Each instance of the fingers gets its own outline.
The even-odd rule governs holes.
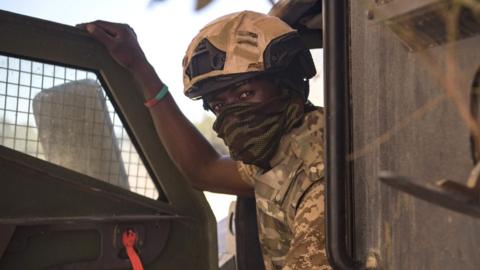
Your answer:
[[[94,23],[88,23],[80,26],[82,28],[88,32],[93,38],[101,43],[109,50],[113,49],[114,44],[115,46],[115,41],[113,36],[105,31],[103,28],[98,26]]]
[[[136,34],[132,28],[127,24],[114,23],[100,20],[88,23],[84,23],[76,25],[76,27],[83,29],[93,35],[96,39],[105,44],[109,41],[103,34],[109,35],[111,40],[116,38],[120,36],[124,37],[130,35],[136,38]]]
[[[105,46],[108,51],[113,58],[124,67],[128,67],[132,66],[132,63],[136,61],[136,57],[144,57],[144,56],[134,32],[128,25],[124,24],[113,23],[102,21],[96,21],[77,25],[77,27],[85,30],[96,40]]]
[[[95,25],[104,29],[104,31],[113,36],[117,36],[119,33],[120,32],[125,31],[123,30],[129,26],[125,24],[114,23],[100,20],[98,20],[94,22]]]

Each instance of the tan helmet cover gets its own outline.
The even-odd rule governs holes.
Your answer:
[[[195,93],[191,92],[196,84],[204,80],[218,76],[251,72],[260,72],[265,71],[263,60],[263,55],[265,50],[272,40],[288,33],[296,31],[287,24],[277,17],[250,11],[244,11],[223,16],[215,20],[207,25],[194,37],[187,50],[183,62],[184,95],[194,99],[199,98],[203,95],[202,91]],[[197,47],[205,38],[215,47],[226,54],[223,69],[219,70],[212,70],[206,73],[190,77],[188,73],[188,67]]]

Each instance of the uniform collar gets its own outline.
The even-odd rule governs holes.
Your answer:
[[[301,125],[283,136],[280,142],[277,152],[270,162],[272,168],[278,165],[289,156],[294,155],[298,158],[307,160],[311,159],[310,154],[316,155],[319,153],[312,153],[311,145],[315,143],[323,142],[324,115],[323,108],[319,107],[316,110],[306,113]]]

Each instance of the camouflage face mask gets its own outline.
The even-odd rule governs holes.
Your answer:
[[[273,157],[277,150],[281,137],[302,121],[303,113],[302,98],[293,98],[285,90],[281,95],[266,102],[260,103],[238,103],[225,106],[224,108],[214,123],[213,128],[217,133],[218,137],[222,138],[229,149],[232,159],[236,160],[240,160],[247,164],[253,164],[265,169],[270,169],[269,160]]]

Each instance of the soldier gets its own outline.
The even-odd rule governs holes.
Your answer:
[[[230,157],[220,156],[206,140],[183,115],[168,92],[168,87],[159,78],[141,50],[133,30],[127,25],[100,21],[79,25],[107,48],[114,59],[133,73],[140,84],[159,137],[173,160],[180,170],[197,189],[240,195],[255,195],[261,247],[266,269],[330,269],[325,253],[324,214],[323,111],[308,101],[308,81],[315,73],[312,57],[301,41],[298,33],[278,18],[254,12],[244,11],[221,17],[204,27],[190,43],[183,61],[184,94],[193,99],[202,99],[204,108],[213,112],[217,117],[213,128],[229,147]]]

